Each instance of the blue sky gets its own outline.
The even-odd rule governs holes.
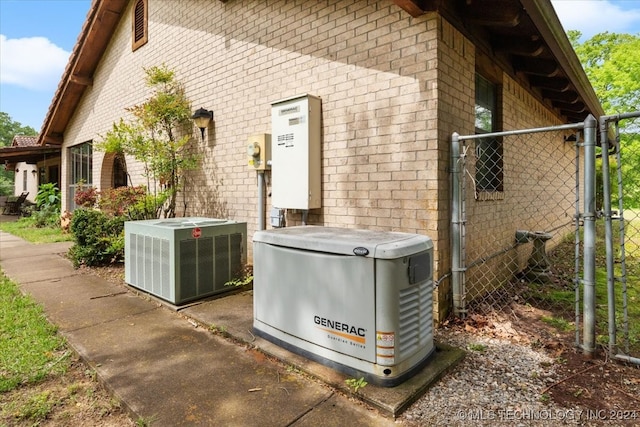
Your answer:
[[[77,39],[92,0],[0,0],[0,111],[7,113],[12,119],[39,131],[66,63]],[[564,28],[580,30],[586,38],[603,31],[622,33],[640,34],[640,0],[552,0]]]

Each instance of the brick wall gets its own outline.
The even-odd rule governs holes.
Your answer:
[[[149,9],[149,43],[132,53],[130,47],[130,10],[126,11],[97,72],[65,136],[65,146],[99,138],[119,117],[128,117],[123,108],[142,101],[148,93],[143,84],[143,67],[164,63],[177,72],[178,79],[184,83],[195,110],[201,106],[214,111],[214,122],[199,149],[204,156],[202,169],[189,177],[188,215],[206,215],[219,207],[206,196],[216,189],[230,218],[248,221],[251,235],[256,225],[256,173],[247,167],[245,144],[248,136],[254,133],[270,133],[271,102],[298,94],[310,93],[322,98],[323,120],[322,185],[323,209],[310,214],[309,222],[333,226],[349,226],[422,233],[436,232],[437,204],[427,200],[436,198],[438,164],[436,118],[432,107],[436,105],[436,27],[433,16],[414,20],[390,2],[366,1],[312,2],[308,3],[240,1],[227,3],[207,1],[206,14],[198,14],[203,2],[151,1]],[[299,213],[289,217],[289,224],[300,223]],[[95,168],[94,184],[101,183],[99,167]],[[95,153],[95,166],[103,164],[103,155]],[[128,161],[129,170],[135,175],[133,162]]]
[[[229,2],[209,1],[149,0],[149,42],[132,53],[130,35],[131,4],[126,11],[95,74],[93,86],[87,90],[65,135],[65,147],[100,138],[121,117],[128,118],[125,108],[141,102],[150,94],[144,83],[144,67],[166,64],[184,84],[194,110],[201,107],[214,111],[214,122],[201,143],[199,131],[194,127],[194,143],[203,157],[202,167],[188,175],[186,190],[177,202],[187,204],[186,215],[223,216],[247,222],[250,240],[257,225],[257,197],[256,172],[247,167],[246,142],[250,134],[271,132],[271,102],[306,93],[322,98],[322,209],[311,211],[307,223],[343,227],[355,227],[426,234],[434,240],[437,278],[449,271],[450,132],[473,132],[474,46],[450,25],[433,13],[413,19],[389,0],[291,1],[236,0]],[[97,151],[94,155],[94,185],[103,186],[107,182],[100,169],[110,170],[110,159]],[[448,281],[443,279],[436,301],[436,319],[442,319],[450,302]],[[145,183],[140,165],[127,158],[128,169],[135,184]],[[288,213],[288,225],[300,224],[301,213]],[[62,187],[69,185],[66,160],[62,164]],[[513,102],[518,102],[518,89],[514,84]]]
[[[450,185],[451,155],[451,133],[468,134],[474,132],[475,72],[475,48],[473,44],[444,19],[440,18],[436,21],[438,25],[438,59],[431,66],[437,69],[439,78],[437,82],[437,102],[434,107],[437,112],[437,145],[432,148],[438,151],[437,186],[429,189],[438,193],[435,207],[439,213],[436,232],[438,245],[439,277],[451,271],[450,213],[451,205]],[[434,296],[434,318],[438,321],[442,321],[448,313],[452,297],[450,281],[445,278],[438,286],[438,291]]]

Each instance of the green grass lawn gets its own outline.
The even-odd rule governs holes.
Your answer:
[[[48,376],[63,373],[67,369],[70,353],[65,346],[65,342],[56,332],[56,328],[48,322],[44,315],[42,308],[29,297],[21,294],[16,284],[10,280],[0,270],[0,337],[0,393],[9,391],[21,385],[40,381]]]
[[[534,284],[529,285],[527,297],[531,298],[533,304],[543,308],[550,308],[555,315],[570,321],[574,318],[575,294],[573,289],[574,249],[573,236],[569,236],[550,254],[558,280],[553,283],[540,285]],[[629,353],[636,356],[640,355],[640,210],[627,210],[625,214],[626,291]],[[606,346],[609,342],[608,327],[608,302],[605,240],[604,236],[605,232],[604,222],[598,221],[596,225],[596,273],[595,282],[596,302],[597,342]],[[619,235],[619,223],[613,222],[613,237],[615,256],[614,264],[616,280],[615,287],[616,331],[617,329],[616,343],[620,349],[626,351],[627,344],[624,334],[623,293]],[[583,291],[581,288],[580,305],[582,306]]]
[[[81,363],[76,355],[57,332],[57,328],[48,322],[40,305],[36,304],[32,298],[21,294],[17,285],[6,277],[0,269],[0,426],[27,426],[50,425],[60,426],[79,425],[95,426],[100,425],[134,426],[133,422],[115,399],[97,382],[95,372]],[[139,422],[134,425],[148,425]]]
[[[33,219],[27,218],[22,218],[17,221],[7,222],[0,222],[0,230],[4,231],[26,240],[32,243],[50,243],[68,241],[72,241],[74,236],[70,233],[64,233],[60,227],[43,227],[41,228],[35,227]]]
[[[626,210],[625,215],[625,249],[626,271],[626,295],[628,330],[628,339],[629,351],[637,357],[640,353],[640,210]],[[618,224],[614,222],[613,226],[614,246],[616,248],[615,275],[618,279],[615,284],[616,328],[617,326],[617,345],[624,351],[627,344],[624,336],[623,297],[622,272],[620,261],[619,234]],[[599,341],[608,343],[607,330],[608,326],[607,293],[607,282],[606,269],[598,265],[596,273],[596,289],[598,329],[601,335]]]

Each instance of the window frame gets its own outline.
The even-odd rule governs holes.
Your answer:
[[[91,140],[83,143],[72,146],[68,148],[69,166],[68,164],[69,182],[68,187],[69,193],[68,206],[70,211],[76,210],[77,206],[74,199],[76,191],[80,186],[93,186],[93,145]],[[83,184],[78,184],[81,180]]]
[[[135,0],[131,13],[131,20],[132,24],[131,31],[132,51],[135,51],[144,45],[148,42],[148,0]],[[139,24],[142,32],[140,38],[137,38],[137,31]]]
[[[503,141],[501,137],[495,138],[480,138],[476,140],[475,162],[475,191],[477,200],[489,200],[502,199],[504,195],[504,164]],[[501,85],[482,72],[477,70],[474,77],[475,96],[474,101],[475,134],[500,132],[502,124],[502,112]],[[480,109],[491,114],[490,123],[478,121]]]

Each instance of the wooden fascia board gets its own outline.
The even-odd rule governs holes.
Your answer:
[[[75,74],[70,76],[70,81],[79,85],[84,86],[92,86],[93,84],[93,79],[90,77],[78,75],[76,75]]]

